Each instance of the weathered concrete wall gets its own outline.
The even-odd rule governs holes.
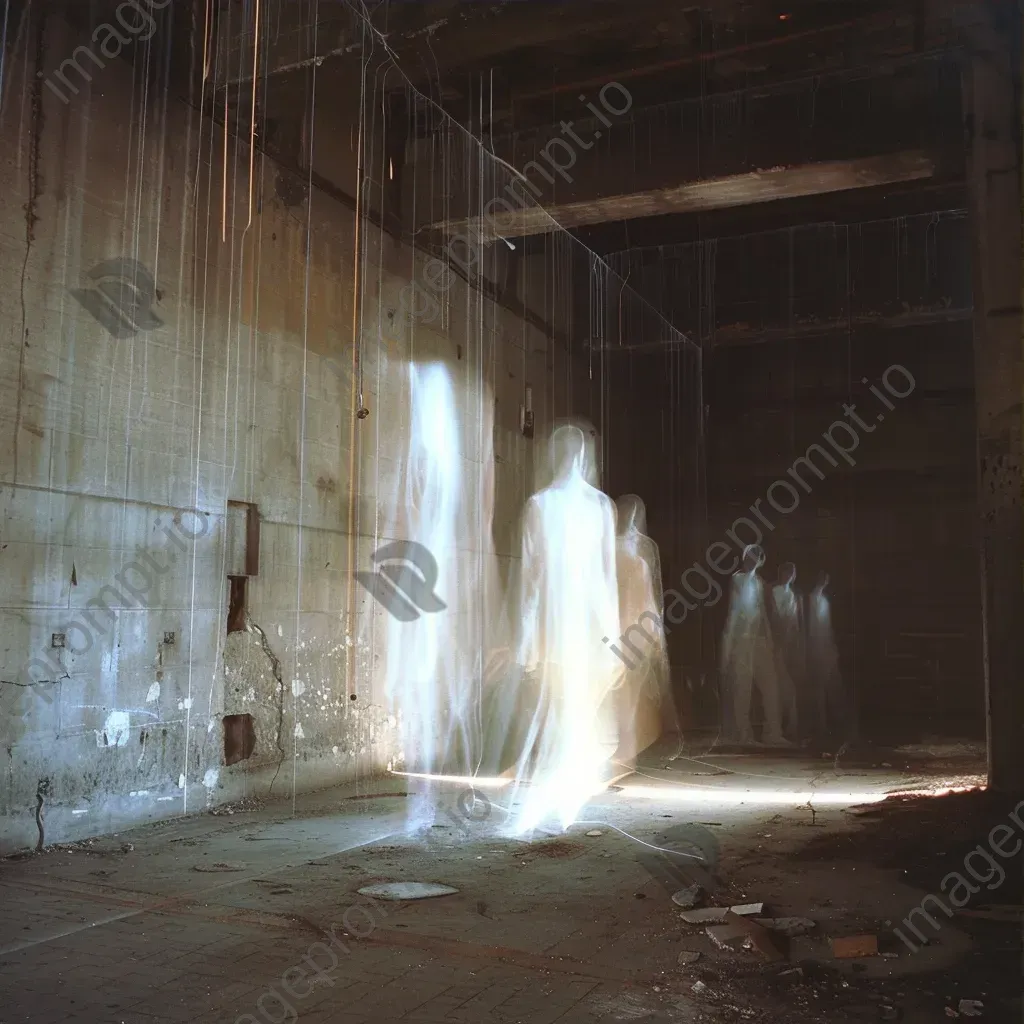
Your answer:
[[[255,157],[249,222],[249,148],[229,139],[225,198],[222,130],[170,97],[133,88],[132,67],[115,59],[66,105],[35,74],[51,72],[82,40],[52,17],[42,37],[22,31],[5,69],[0,177],[0,515],[0,700],[0,854],[35,844],[40,801],[48,843],[253,794],[322,786],[383,770],[398,754],[396,721],[382,703],[375,652],[352,627],[368,618],[361,589],[349,606],[351,562],[368,569],[404,445],[401,366],[408,357],[442,359],[452,368],[466,432],[474,434],[486,394],[495,396],[498,507],[494,532],[505,562],[516,556],[515,525],[531,481],[532,455],[517,422],[525,383],[532,382],[538,428],[569,409],[564,356],[540,333],[458,282],[448,294],[445,321],[413,324],[391,351],[364,351],[363,420],[352,415],[353,213],[314,190],[307,200],[271,161]],[[116,257],[138,259],[154,277],[153,324],[121,294],[118,305],[141,328],[114,338],[71,292],[99,287],[89,270]],[[401,308],[400,289],[423,269],[419,256],[373,227],[363,232],[364,327],[375,336],[376,320]],[[255,503],[261,523],[259,573],[248,581],[248,631],[228,633],[228,501]],[[245,762],[224,766],[223,714],[253,714],[257,749]],[[349,524],[349,489],[355,487],[354,520]]]

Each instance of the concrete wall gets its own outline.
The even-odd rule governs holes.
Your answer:
[[[397,347],[364,351],[363,420],[353,416],[352,361],[354,216],[315,190],[304,201],[286,174],[256,154],[249,223],[249,149],[229,139],[226,201],[222,130],[159,90],[141,91],[129,64],[114,60],[66,105],[35,74],[51,72],[83,39],[52,17],[37,38],[35,24],[18,34],[5,70],[0,178],[0,438],[0,637],[0,757],[0,854],[35,844],[40,801],[48,844],[243,796],[322,786],[380,772],[399,754],[396,722],[382,702],[375,651],[355,625],[372,619],[362,589],[349,606],[351,563],[369,569],[403,450],[403,363],[412,354],[450,364],[468,434],[481,424],[481,397],[494,394],[498,508],[494,533],[506,562],[516,556],[516,522],[531,481],[533,456],[517,422],[524,384],[532,382],[538,439],[551,418],[570,411],[568,364],[541,333],[459,283],[449,293],[444,321],[412,324]],[[115,339],[71,292],[98,287],[87,273],[104,259],[137,258],[156,280],[151,311],[161,322]],[[378,320],[400,308],[399,290],[421,270],[421,258],[374,227],[363,231],[363,327],[375,338]],[[259,571],[248,583],[248,631],[227,633],[229,501],[255,503],[261,524]],[[252,713],[257,745],[250,759],[225,767],[222,715]],[[349,528],[349,489],[355,489],[353,526]]]

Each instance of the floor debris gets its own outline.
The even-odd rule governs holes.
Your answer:
[[[437,883],[413,882],[391,882],[374,884],[358,889],[359,894],[375,898],[394,901],[416,900],[437,897],[454,894],[460,892],[457,888]]]
[[[784,955],[775,944],[771,932],[757,924],[755,920],[738,915],[734,911],[730,911],[727,919],[727,923],[741,930],[759,953],[770,961],[777,962],[785,959]]]
[[[593,829],[586,832],[585,835],[588,837],[599,837],[604,834],[602,830],[597,829]]]
[[[983,1002],[971,999],[960,999],[958,1006],[958,1012],[965,1017],[980,1017],[983,1013]]]
[[[878,952],[877,936],[873,934],[835,937],[830,940],[834,957],[838,959],[850,959],[877,956]]]
[[[681,966],[690,965],[697,962],[700,958],[702,954],[698,951],[690,950],[683,950],[678,954],[677,963]]]
[[[740,917],[758,915],[763,913],[763,903],[740,905],[732,907],[710,907],[684,911],[680,916],[685,923],[692,924],[698,924],[721,923],[727,920],[727,916],[730,912]]]
[[[201,872],[233,872],[246,870],[246,864],[235,862],[216,862],[209,864],[200,864],[194,865],[194,870]]]
[[[690,910],[698,907],[705,897],[705,890],[698,883],[677,891],[671,896],[672,902],[686,910]]]
[[[797,917],[789,917],[771,918],[755,917],[754,920],[763,927],[787,937],[794,937],[810,933],[815,930],[817,926],[815,922],[807,918]]]

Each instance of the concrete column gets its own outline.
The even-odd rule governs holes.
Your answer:
[[[990,785],[998,789],[1024,788],[1024,523],[1021,464],[1022,341],[1021,212],[1022,189],[1017,139],[1020,126],[1014,86],[1014,38],[1019,39],[1020,29],[1014,3],[989,0],[976,6],[964,76],[964,105],[973,242],[975,372],[980,530],[982,564],[983,640]]]

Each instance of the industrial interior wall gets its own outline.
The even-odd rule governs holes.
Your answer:
[[[354,213],[255,155],[251,179],[248,140],[224,142],[224,130],[160,91],[133,90],[132,65],[112,60],[76,95],[57,96],[45,78],[82,42],[65,23],[50,18],[40,39],[23,38],[5,67],[0,180],[0,352],[2,356],[0,699],[0,854],[94,834],[239,798],[321,787],[383,771],[399,755],[397,722],[384,702],[375,651],[358,625],[383,614],[349,576],[352,568],[371,569],[407,440],[402,368],[411,353],[449,365],[467,434],[491,428],[486,406],[495,398],[496,544],[507,569],[516,552],[516,525],[532,480],[532,448],[519,429],[524,383],[532,382],[538,439],[549,421],[569,411],[571,374],[544,334],[459,282],[449,293],[447,322],[408,323],[381,347],[375,322],[401,309],[400,290],[422,271],[423,257],[375,228],[362,227],[363,396],[370,415],[357,419],[353,403]],[[259,517],[258,566],[246,521]]]

